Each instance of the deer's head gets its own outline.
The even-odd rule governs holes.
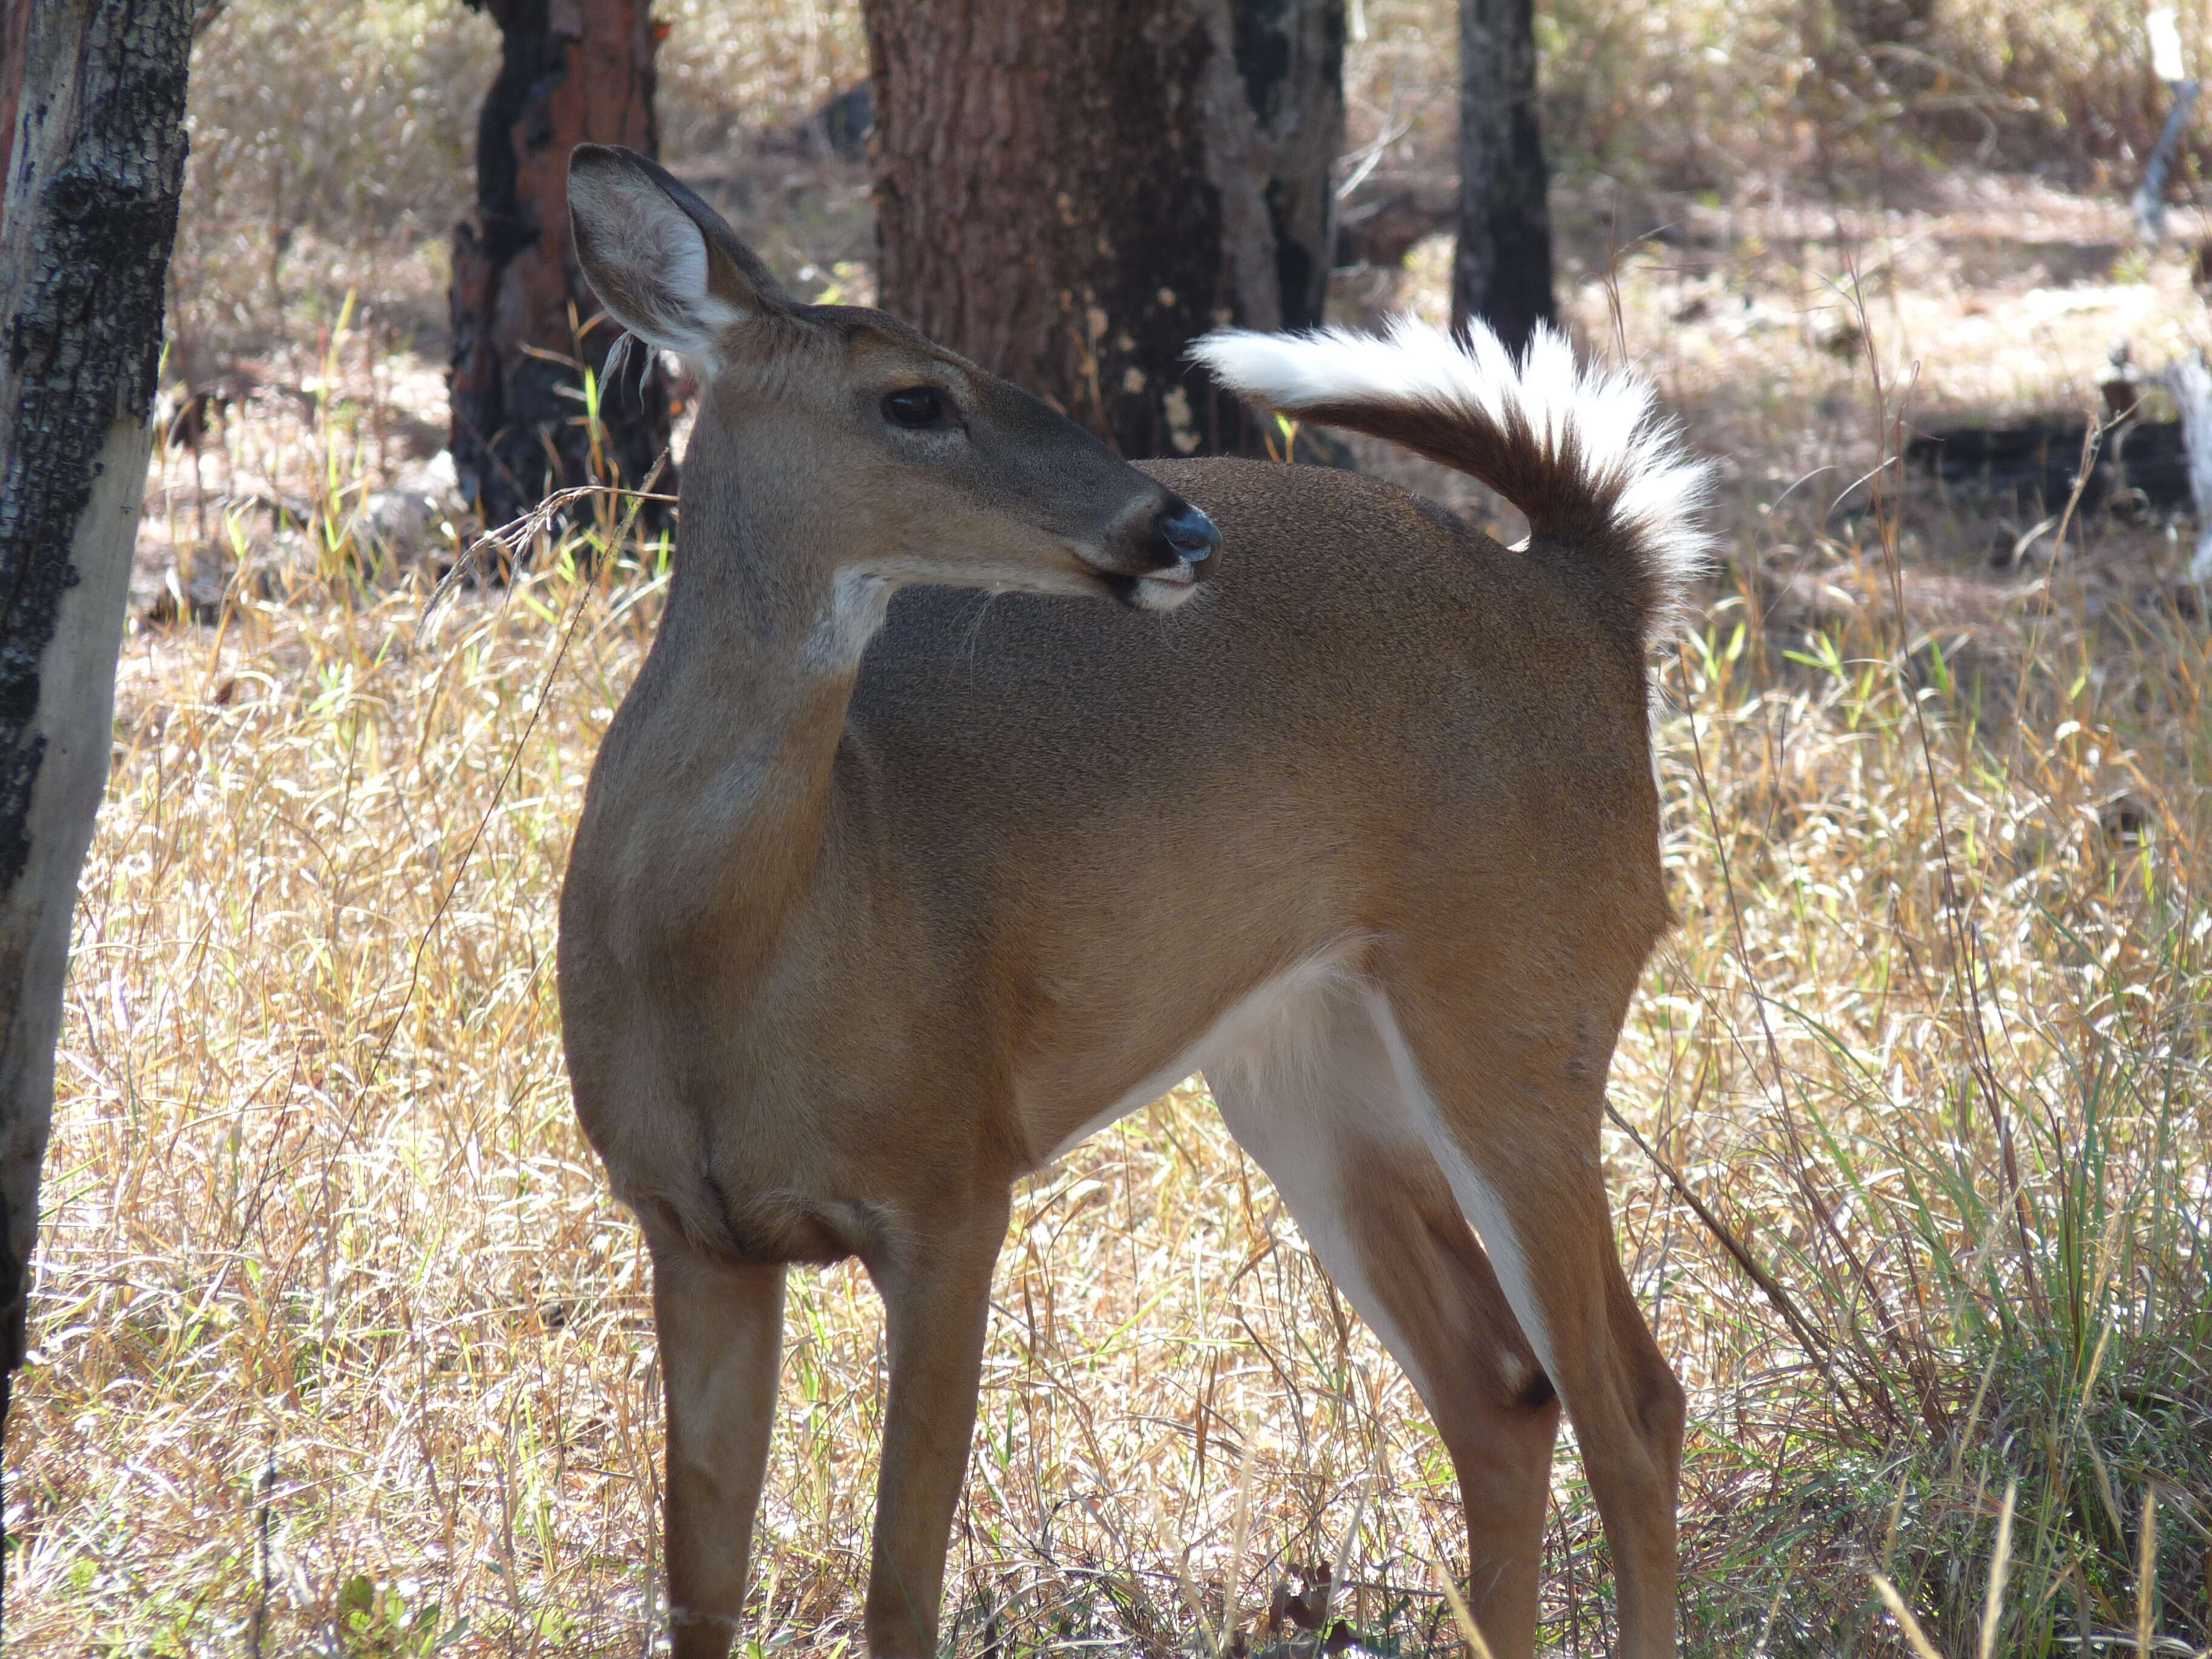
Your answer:
[[[798,303],[714,210],[657,165],[626,149],[584,144],[571,159],[568,199],[581,269],[615,319],[648,344],[681,356],[700,382],[700,404],[685,472],[725,468],[736,477],[748,517],[791,556],[823,562],[831,576],[883,587],[913,583],[1111,597],[1140,608],[1169,610],[1190,597],[1220,543],[1207,516],[1118,458],[1104,443],[1053,409],[876,309]],[[724,533],[711,514],[686,520],[686,539]]]

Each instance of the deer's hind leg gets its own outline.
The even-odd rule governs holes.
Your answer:
[[[1638,1306],[1620,1264],[1600,1158],[1599,1129],[1606,1073],[1627,992],[1608,1001],[1593,974],[1584,986],[1541,983],[1532,970],[1512,994],[1498,985],[1408,979],[1376,1004],[1377,1023],[1459,1206],[1483,1237],[1503,1293],[1571,1418],[1613,1558],[1622,1659],[1662,1659],[1674,1653],[1677,1580],[1675,1507],[1686,1401]]]
[[[1542,1527],[1559,1407],[1490,1265],[1421,1135],[1419,1121],[1359,988],[1341,982],[1311,991],[1253,1047],[1206,1074],[1229,1128],[1269,1176],[1340,1291],[1401,1364],[1431,1413],[1458,1477],[1469,1532],[1469,1607],[1498,1659],[1534,1653]]]

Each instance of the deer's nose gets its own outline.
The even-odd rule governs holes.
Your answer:
[[[1208,515],[1187,501],[1179,501],[1157,520],[1156,532],[1158,539],[1172,556],[1184,565],[1194,566],[1206,561],[1220,548],[1220,532]]]

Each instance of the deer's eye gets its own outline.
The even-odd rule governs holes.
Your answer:
[[[909,428],[922,428],[942,423],[947,418],[945,400],[937,388],[917,386],[894,391],[884,397],[881,407],[885,418],[894,425]]]

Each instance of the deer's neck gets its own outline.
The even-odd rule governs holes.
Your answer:
[[[889,586],[862,571],[837,568],[807,544],[805,514],[784,510],[775,491],[751,492],[739,467],[695,444],[684,481],[684,530],[660,635],[631,699],[638,706],[623,794],[641,807],[659,852],[647,881],[666,889],[661,909],[676,933],[702,927],[722,951],[744,938],[768,943],[817,874],[833,811],[831,775],[864,647],[882,620]]]

